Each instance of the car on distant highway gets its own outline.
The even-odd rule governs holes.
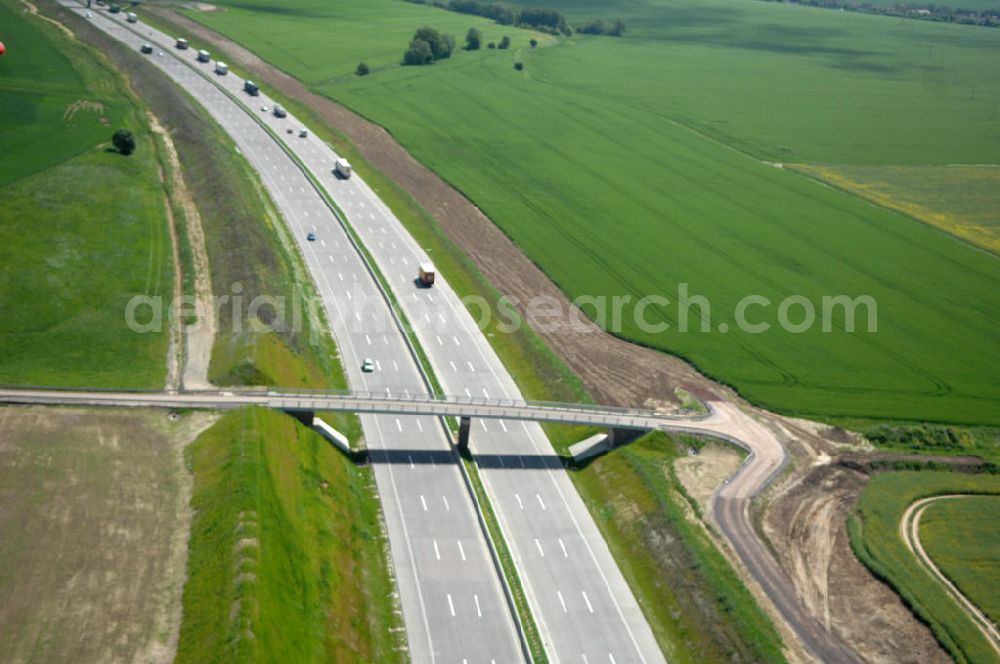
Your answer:
[[[362,364],[361,368],[363,372],[369,373],[374,372],[375,367],[373,361],[369,358],[365,358]]]
[[[143,54],[152,54],[153,52],[153,48],[150,44],[146,43],[143,43],[140,49]]]
[[[308,136],[308,130],[304,128],[300,128],[299,132],[299,136],[300,138],[304,138]]]
[[[307,234],[307,240],[310,241],[315,241],[316,237],[315,233],[311,232]]]
[[[266,113],[269,109],[268,106],[265,105],[261,107],[261,111]]]

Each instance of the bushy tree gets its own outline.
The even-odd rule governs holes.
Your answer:
[[[113,133],[112,142],[115,148],[123,155],[130,155],[136,149],[136,141],[131,131],[124,129],[118,129]]]
[[[370,69],[368,65],[364,62],[360,62],[357,66],[355,74],[358,76],[365,76],[370,73]]]
[[[495,49],[496,47],[496,43],[492,41],[487,44],[487,48],[490,49]]]
[[[524,70],[523,69],[523,63],[521,62],[515,62],[514,65],[515,70],[520,71]]]
[[[532,48],[536,48],[538,44],[538,43],[537,39],[533,38],[532,38],[529,43],[531,47]]]
[[[410,42],[408,50],[404,54],[403,62],[407,65],[421,65],[430,64],[433,60],[433,53],[430,45],[425,40],[415,39]]]
[[[509,36],[504,36],[497,47],[502,50],[509,48],[511,42]]]
[[[466,49],[471,51],[480,49],[482,36],[481,31],[473,27],[474,28],[470,28],[466,36]]]
[[[432,56],[432,60],[437,60],[449,58],[455,46],[454,36],[449,35],[443,35],[435,29],[428,27],[418,29],[414,37],[414,41],[424,41],[429,45]]]

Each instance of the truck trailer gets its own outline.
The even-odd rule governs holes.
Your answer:
[[[197,54],[197,60],[200,62],[208,63],[211,59],[210,53],[206,50],[199,50]]]
[[[226,63],[218,61],[215,66],[215,73],[218,75],[226,75],[228,72],[228,67]]]
[[[255,83],[250,80],[246,80],[244,84],[244,90],[248,95],[253,96],[259,96],[259,87]]]
[[[436,271],[434,264],[427,262],[419,264],[418,273],[418,280],[421,286],[426,287],[430,287],[434,284]]]
[[[180,37],[176,39],[176,48],[180,50],[185,50],[189,48],[188,40],[184,38]]]
[[[345,158],[338,158],[335,163],[334,174],[344,179],[348,179],[351,177],[352,167],[350,163]]]

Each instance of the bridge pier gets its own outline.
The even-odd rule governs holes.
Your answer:
[[[460,453],[467,453],[469,450],[469,441],[471,425],[471,418],[463,415],[460,419],[458,438],[458,448]]]
[[[286,410],[285,413],[296,419],[307,427],[312,428],[314,423],[315,413],[314,411],[298,410]]]
[[[618,446],[631,442],[645,434],[647,431],[632,429],[608,428],[607,443],[609,449],[613,449]]]

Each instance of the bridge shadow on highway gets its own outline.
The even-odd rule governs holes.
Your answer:
[[[528,469],[547,470],[564,468],[564,459],[555,453],[538,455],[494,454],[479,454],[473,451],[472,455],[480,469]],[[459,457],[455,452],[444,450],[436,451],[405,449],[385,450],[370,450],[368,452],[368,462],[373,464],[412,465],[438,465],[457,464]]]

